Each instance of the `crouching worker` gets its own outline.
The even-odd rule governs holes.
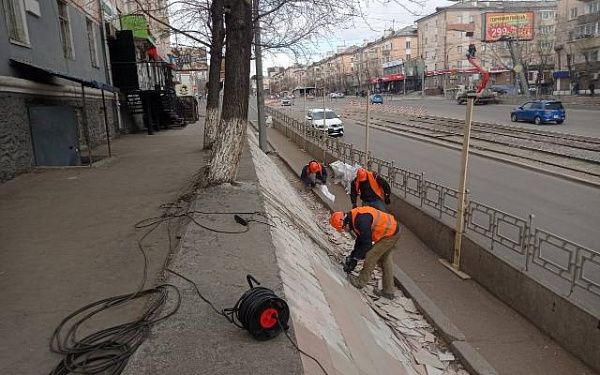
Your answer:
[[[382,211],[386,211],[386,204],[390,203],[391,190],[388,182],[378,175],[377,173],[368,171],[363,168],[359,168],[356,174],[356,178],[352,181],[350,197],[353,209],[357,207],[357,197],[360,196],[363,206],[370,206]]]
[[[302,170],[301,175],[301,179],[305,186],[315,187],[317,182],[319,182],[324,185],[326,184],[327,175],[327,171],[322,165],[322,164],[314,160],[308,163]]]
[[[394,247],[400,237],[400,226],[394,216],[368,206],[364,206],[353,209],[347,213],[339,211],[332,214],[329,223],[339,232],[344,230],[357,234],[353,252],[346,259],[344,270],[348,274],[354,270],[358,260],[364,259],[364,265],[358,277],[349,274],[349,280],[352,285],[360,289],[366,286],[377,263],[381,266],[383,273],[383,290],[374,289],[374,293],[379,296],[390,299],[394,299],[394,271],[392,253]]]

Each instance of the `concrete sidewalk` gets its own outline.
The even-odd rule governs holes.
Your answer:
[[[143,233],[134,229],[134,224],[143,219],[161,214],[160,205],[171,201],[190,188],[194,176],[204,164],[206,155],[201,149],[202,130],[199,122],[184,128],[162,131],[150,136],[143,134],[127,135],[113,141],[114,157],[91,167],[40,170],[20,176],[0,186],[0,338],[0,373],[4,375],[24,375],[48,373],[63,358],[49,351],[49,340],[55,328],[66,315],[81,307],[99,299],[136,291],[142,277],[143,259],[137,247],[138,240]],[[147,287],[155,284],[169,253],[169,240],[163,227],[144,241],[149,260]],[[129,320],[139,315],[142,303],[120,309],[118,315],[108,316],[100,322]]]
[[[462,281],[443,266],[437,259],[434,252],[430,250],[410,231],[405,230],[396,250],[395,257],[398,268],[397,279],[402,282],[402,289],[410,295],[432,322],[453,345],[457,354],[463,357],[466,366],[476,373],[489,374],[495,373],[504,374],[542,375],[551,374],[595,374],[593,371],[541,332],[531,323],[496,298],[474,281]],[[302,151],[281,133],[273,129],[268,129],[269,142],[296,173],[313,157]],[[331,208],[337,210],[347,210],[351,208],[349,198],[340,186],[329,184],[330,191],[336,195],[336,202]]]
[[[181,375],[286,374],[295,375],[304,373],[299,354],[283,335],[275,339],[263,342],[255,340],[248,332],[235,326],[219,315],[200,299],[192,285],[173,274],[165,273],[166,282],[177,286],[183,295],[179,313],[153,328],[150,338],[146,340],[130,360],[123,375],[176,374]],[[213,303],[218,310],[233,307],[236,302],[249,287],[246,281],[246,275],[251,274],[265,287],[272,289],[278,296],[283,296],[283,288],[269,226],[257,223],[250,224],[248,232],[237,234],[217,233],[190,222],[181,241],[181,245],[171,257],[168,267],[194,281],[203,295]],[[200,189],[196,193],[190,209],[198,211],[228,213],[232,214],[205,215],[196,214],[194,218],[205,226],[219,230],[238,231],[245,229],[234,221],[233,213],[238,213],[243,218],[265,220],[265,217],[253,217],[246,212],[265,212],[252,159],[246,144],[243,152],[235,185],[228,184]]]

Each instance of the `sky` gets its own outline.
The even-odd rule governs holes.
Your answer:
[[[311,48],[316,52],[298,62],[305,63],[309,60],[316,61],[327,56],[339,46],[361,45],[364,40],[373,40],[382,36],[384,30],[392,28],[396,30],[414,23],[416,19],[434,12],[436,7],[453,5],[453,2],[442,0],[425,0],[423,9],[404,0],[362,0],[362,11],[367,16],[365,20],[358,18],[354,20],[352,27],[345,29],[340,29],[328,38],[318,38],[317,45]],[[296,62],[293,57],[280,53],[267,53],[264,62],[264,67],[279,66],[288,67]],[[397,2],[405,5],[416,14],[412,14]]]

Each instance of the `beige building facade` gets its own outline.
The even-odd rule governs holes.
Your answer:
[[[572,93],[591,94],[592,84],[594,88],[600,87],[599,77],[600,73],[600,1],[559,0],[557,11],[557,37],[555,49],[556,53],[556,70],[554,74],[557,93]]]

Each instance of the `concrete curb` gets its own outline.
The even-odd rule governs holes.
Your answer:
[[[423,292],[409,276],[397,266],[395,266],[394,273],[396,286],[413,299],[418,308],[433,324],[443,335],[445,340],[451,343],[455,341],[465,341],[466,337],[460,329],[454,325],[429,297]]]
[[[479,352],[476,351],[466,340],[466,336],[417,285],[408,275],[397,266],[395,266],[394,273],[394,281],[396,285],[404,294],[413,299],[414,302],[418,309],[435,328],[448,343],[453,353],[461,359],[461,363],[466,367],[471,374],[480,375],[497,375],[498,373]],[[278,152],[269,141],[269,144],[288,168],[296,172],[284,154]],[[333,211],[330,201],[321,196],[316,190],[312,190],[318,199],[331,211]]]
[[[488,152],[479,151],[470,146],[470,154],[476,155],[482,157],[492,160],[501,162],[537,172],[540,173],[564,179],[579,183],[596,188],[600,188],[600,183],[587,180],[559,172],[544,169],[531,165],[517,161],[489,154]],[[372,128],[389,133],[442,147],[459,151],[463,148],[457,146],[451,145],[445,143],[416,136],[397,132],[390,128],[379,125],[371,125]],[[356,122],[358,126],[364,127],[364,124]]]
[[[498,373],[481,355],[478,351],[474,349],[472,345],[465,341],[455,341],[451,343],[451,350],[460,357],[462,362],[470,373],[481,375],[498,375]]]
[[[478,375],[497,375],[498,373],[480,353],[474,349],[472,345],[467,342],[464,333],[457,327],[450,320],[439,308],[416,284],[408,275],[397,266],[395,266],[394,274],[394,279],[396,286],[412,299],[418,309],[444,338],[450,345],[452,352],[460,358],[463,365],[467,368],[470,373]]]

